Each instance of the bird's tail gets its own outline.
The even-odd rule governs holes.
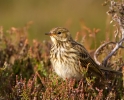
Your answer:
[[[100,66],[99,68],[104,71],[107,71],[115,73],[122,74],[122,72],[120,71],[112,70],[111,68]]]

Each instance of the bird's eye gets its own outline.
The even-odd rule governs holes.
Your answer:
[[[61,34],[61,32],[56,33],[59,34]]]

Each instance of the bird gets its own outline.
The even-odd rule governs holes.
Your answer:
[[[63,27],[56,27],[52,29],[51,28],[50,32],[45,33],[45,35],[49,35],[51,39],[52,43],[51,49],[50,52],[50,60],[52,64],[54,70],[58,76],[64,79],[64,80],[69,79],[81,80],[84,76],[84,74],[82,74],[82,68],[88,68],[88,72],[99,77],[104,77],[103,72],[101,70],[102,69],[104,70],[103,66],[100,70],[100,66],[100,65],[97,64],[90,55],[86,49],[83,45],[79,43],[74,40],[73,39],[68,29],[67,29]]]

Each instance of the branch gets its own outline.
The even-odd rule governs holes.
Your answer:
[[[105,47],[110,44],[117,44],[114,42],[109,42],[105,43],[101,45],[100,45],[99,49],[98,47],[94,54],[94,58],[95,62],[99,65],[101,65],[101,64],[97,59],[98,54],[99,55],[101,50]]]
[[[106,67],[107,65],[108,60],[109,60],[116,51],[120,48],[124,48],[122,45],[122,44],[124,40],[124,4],[123,0],[121,1],[123,2],[116,2],[113,0],[111,0],[110,3],[111,3],[108,13],[109,14],[112,16],[112,20],[116,22],[116,25],[117,23],[120,31],[119,33],[118,29],[117,32],[116,38],[118,34],[118,37],[120,33],[121,36],[120,38],[119,36],[119,42],[116,43],[115,47],[108,56],[104,59],[102,64],[104,64],[102,65]]]
[[[102,64],[102,65],[106,67],[107,65],[108,58],[109,60],[115,52],[120,48],[122,48],[122,44],[124,40],[124,38],[117,43],[116,44],[115,48],[111,51],[111,52],[104,60]]]

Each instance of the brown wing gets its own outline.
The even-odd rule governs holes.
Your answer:
[[[99,65],[97,65],[93,59],[91,57],[83,45],[76,43],[78,42],[73,41],[72,46],[73,44],[73,48],[74,48],[78,51],[79,55],[79,57],[82,67],[87,67],[88,65],[88,71],[92,72],[97,75],[101,77],[103,77],[103,75],[99,67]]]

